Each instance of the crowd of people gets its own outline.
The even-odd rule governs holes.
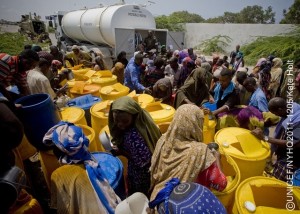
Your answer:
[[[1,143],[0,154],[0,175],[4,174],[15,164],[13,151],[21,142],[23,131],[22,124],[17,116],[17,107],[13,104],[17,98],[31,94],[46,93],[54,100],[66,91],[66,87],[60,84],[72,71],[67,68],[82,64],[96,71],[111,69],[118,81],[137,93],[151,94],[157,101],[173,106],[176,110],[174,117],[166,133],[162,134],[148,112],[142,108],[134,99],[126,96],[115,100],[110,107],[108,124],[114,146],[111,154],[125,156],[128,160],[127,197],[139,191],[150,199],[149,207],[164,214],[162,204],[168,203],[169,197],[177,195],[173,191],[179,185],[191,187],[195,191],[206,191],[206,197],[218,201],[211,193],[212,188],[220,192],[226,188],[227,182],[220,163],[220,153],[203,143],[203,129],[204,115],[208,114],[217,121],[217,130],[227,127],[240,127],[248,129],[259,139],[266,141],[271,145],[272,152],[277,158],[269,172],[271,176],[287,182],[286,172],[288,161],[285,151],[288,139],[287,130],[292,130],[293,136],[294,157],[299,156],[300,134],[300,62],[295,62],[292,71],[285,71],[285,63],[280,58],[271,55],[259,58],[252,71],[248,69],[240,45],[229,56],[212,55],[212,62],[202,55],[196,54],[192,48],[184,50],[172,50],[162,46],[158,52],[154,37],[149,33],[150,38],[143,43],[139,44],[134,56],[127,60],[126,52],[120,52],[113,63],[113,67],[109,68],[105,63],[103,54],[98,51],[85,52],[74,44],[71,52],[64,54],[55,46],[51,46],[49,51],[44,51],[37,47],[24,46],[24,51],[17,56],[11,56],[5,53],[0,53],[0,101],[1,133],[6,142]],[[109,196],[104,194],[101,209],[111,213],[120,199],[108,188],[113,201],[108,199]],[[220,213],[225,213],[224,207],[219,203],[210,210]],[[300,161],[295,158],[293,172],[299,169]],[[274,137],[270,135],[269,126],[276,126]],[[71,169],[73,176],[77,178],[82,171]],[[287,104],[292,105],[293,115],[288,115]],[[215,110],[204,106],[208,103],[215,105]],[[96,188],[104,188],[108,184],[104,182]],[[60,124],[73,129],[72,124]],[[93,194],[92,189],[83,194]],[[0,209],[10,209],[11,204]],[[76,210],[76,205],[72,204],[72,211]],[[79,138],[68,143],[77,143]],[[289,87],[290,82],[294,83],[293,88]],[[84,163],[92,157],[85,157]],[[102,199],[101,191],[97,194]],[[208,209],[204,203],[203,208]],[[63,72],[58,73],[62,68]]]

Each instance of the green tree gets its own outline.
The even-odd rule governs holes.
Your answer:
[[[248,6],[242,9],[240,12],[236,13],[228,12],[224,12],[223,16],[219,16],[214,18],[207,19],[206,22],[211,23],[251,23],[270,24],[275,23],[275,12],[272,11],[272,7],[270,5],[265,11],[261,6],[255,5],[253,6]]]
[[[198,23],[203,22],[206,20],[200,16],[200,15],[187,12],[188,11],[176,11],[178,12],[174,12],[168,16],[163,15],[161,16],[157,16],[155,19],[156,23],[156,27],[160,29],[167,29],[171,31],[183,31],[183,24],[186,23]]]
[[[289,8],[288,13],[285,9],[283,12],[284,17],[280,22],[280,24],[300,24],[300,0],[295,0],[294,4]]]
[[[213,53],[217,52],[220,53],[225,53],[225,49],[232,40],[229,36],[219,35],[218,35],[204,41],[200,44],[195,47],[195,49],[201,50],[204,53],[210,55]]]
[[[261,6],[255,5],[253,6],[248,6],[241,10],[237,18],[237,23],[254,23],[267,24],[271,24],[275,23],[275,12],[272,12],[272,8],[270,5],[265,11]]]
[[[206,22],[211,23],[238,23],[238,19],[239,13],[226,12],[225,11],[223,16],[219,16],[214,18],[210,18],[206,20]]]

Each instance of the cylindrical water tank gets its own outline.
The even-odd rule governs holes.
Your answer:
[[[115,5],[111,6],[84,10],[73,11],[68,13],[63,16],[62,23],[62,27],[66,35],[71,38],[75,40],[83,41],[87,41],[96,44],[106,44],[112,47],[116,46],[115,45],[115,28],[125,28],[130,29],[134,28],[147,29],[155,29],[156,27],[155,20],[153,16],[149,11],[142,7],[135,5]]]

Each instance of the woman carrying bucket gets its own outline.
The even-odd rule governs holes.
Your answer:
[[[157,141],[161,135],[159,129],[152,119],[148,112],[141,108],[139,104],[132,98],[125,96],[114,101],[111,106],[109,114],[109,129],[112,137],[112,141],[116,148],[111,152],[113,153],[123,155],[128,158],[128,194],[130,195],[136,192],[142,192],[149,197],[150,177],[149,169],[152,155]]]
[[[171,178],[177,178],[184,182],[197,182],[209,188],[213,188],[219,191],[225,189],[227,182],[226,176],[222,173],[219,160],[219,153],[214,150],[209,150],[207,145],[203,143],[203,124],[204,118],[203,111],[198,108],[197,106],[189,104],[184,104],[178,108],[168,130],[158,141],[153,154],[151,162],[151,189],[153,189],[151,196],[151,201],[155,198],[157,194]]]

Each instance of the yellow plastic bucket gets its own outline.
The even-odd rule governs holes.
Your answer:
[[[109,100],[104,100],[106,101],[102,101],[95,104],[90,108],[91,120],[91,125],[95,132],[97,136],[95,140],[97,145],[98,150],[96,151],[105,151],[100,142],[98,135],[103,127],[105,127],[108,123],[108,118],[110,106],[113,101]]]
[[[154,103],[149,103],[145,108],[146,111],[148,111],[155,123],[158,124],[167,122],[171,122],[173,118],[175,113],[175,109],[171,106],[169,105],[163,104],[160,102],[152,102]]]
[[[37,150],[34,146],[30,144],[25,134],[24,134],[20,145],[17,148],[17,149],[19,152],[22,159],[22,161],[23,161],[34,155],[37,151]]]
[[[103,87],[100,91],[100,95],[103,100],[115,100],[120,97],[125,96],[129,93],[129,88],[119,83],[116,83],[116,84],[108,86]]]
[[[92,69],[90,68],[85,68],[83,69],[79,69],[77,70],[71,69],[74,75],[74,79],[77,80],[86,80],[89,78],[84,75],[90,70]]]
[[[241,128],[231,127],[227,127],[229,128],[224,128],[218,131],[215,136],[215,142],[219,144],[220,148],[220,152],[231,156],[237,164],[241,173],[241,181],[253,176],[258,176],[262,175],[266,164],[267,159],[270,155],[270,147],[268,143],[259,140],[251,134],[249,130]]]
[[[74,85],[69,91],[72,98],[84,95],[91,94],[91,95],[99,97],[100,95],[100,89],[101,87],[97,85],[93,84],[85,84],[82,89],[79,87],[75,87],[76,81]]]
[[[92,152],[98,151],[97,149],[97,145],[95,139],[95,131],[90,127],[86,125],[78,124],[79,127],[81,127],[85,135],[89,140],[90,144],[89,142],[89,151]]]
[[[133,91],[126,96],[128,96],[132,98],[137,102],[138,102],[141,107],[144,108],[150,103],[153,103],[155,101],[154,97],[150,96],[152,95],[144,94],[136,94],[136,91],[135,90]]]
[[[76,107],[67,107],[65,108],[64,108],[60,111],[62,120],[65,121],[73,123],[77,125],[79,124],[83,125],[87,125],[87,123],[85,117],[85,113],[83,109]]]
[[[168,129],[169,125],[170,127],[170,122],[164,122],[166,123],[161,123],[157,124],[162,134],[166,133]]]
[[[92,83],[95,84],[96,84],[102,87],[112,85],[116,83],[117,83],[117,77],[116,75],[112,75],[111,71],[98,71],[90,78]]]
[[[207,115],[204,115],[203,133],[203,142],[206,144],[210,143],[214,141],[215,131],[216,124],[217,124],[215,120],[214,119],[210,120],[209,117],[208,113]]]
[[[48,150],[50,151],[40,151],[39,154],[39,158],[44,176],[46,182],[49,190],[51,190],[51,176],[54,170],[55,170],[61,166],[56,156],[54,155],[53,150]]]
[[[226,209],[228,213],[231,213],[234,201],[234,195],[237,188],[240,183],[240,171],[235,161],[230,156],[222,154],[221,157],[221,162],[222,172],[226,175],[227,181],[227,185],[225,189],[221,192],[216,192],[218,191],[213,190],[213,192],[216,196],[219,199]]]
[[[291,188],[285,182],[272,178],[260,176],[256,176],[247,179],[242,182],[238,187],[235,194],[235,201],[232,214],[251,214],[249,213],[263,214],[267,213],[274,214],[283,214],[300,213],[300,187],[293,186],[292,193],[290,192]],[[295,205],[295,210],[289,210],[286,208],[288,200]],[[288,192],[292,194],[290,198],[288,195]]]

